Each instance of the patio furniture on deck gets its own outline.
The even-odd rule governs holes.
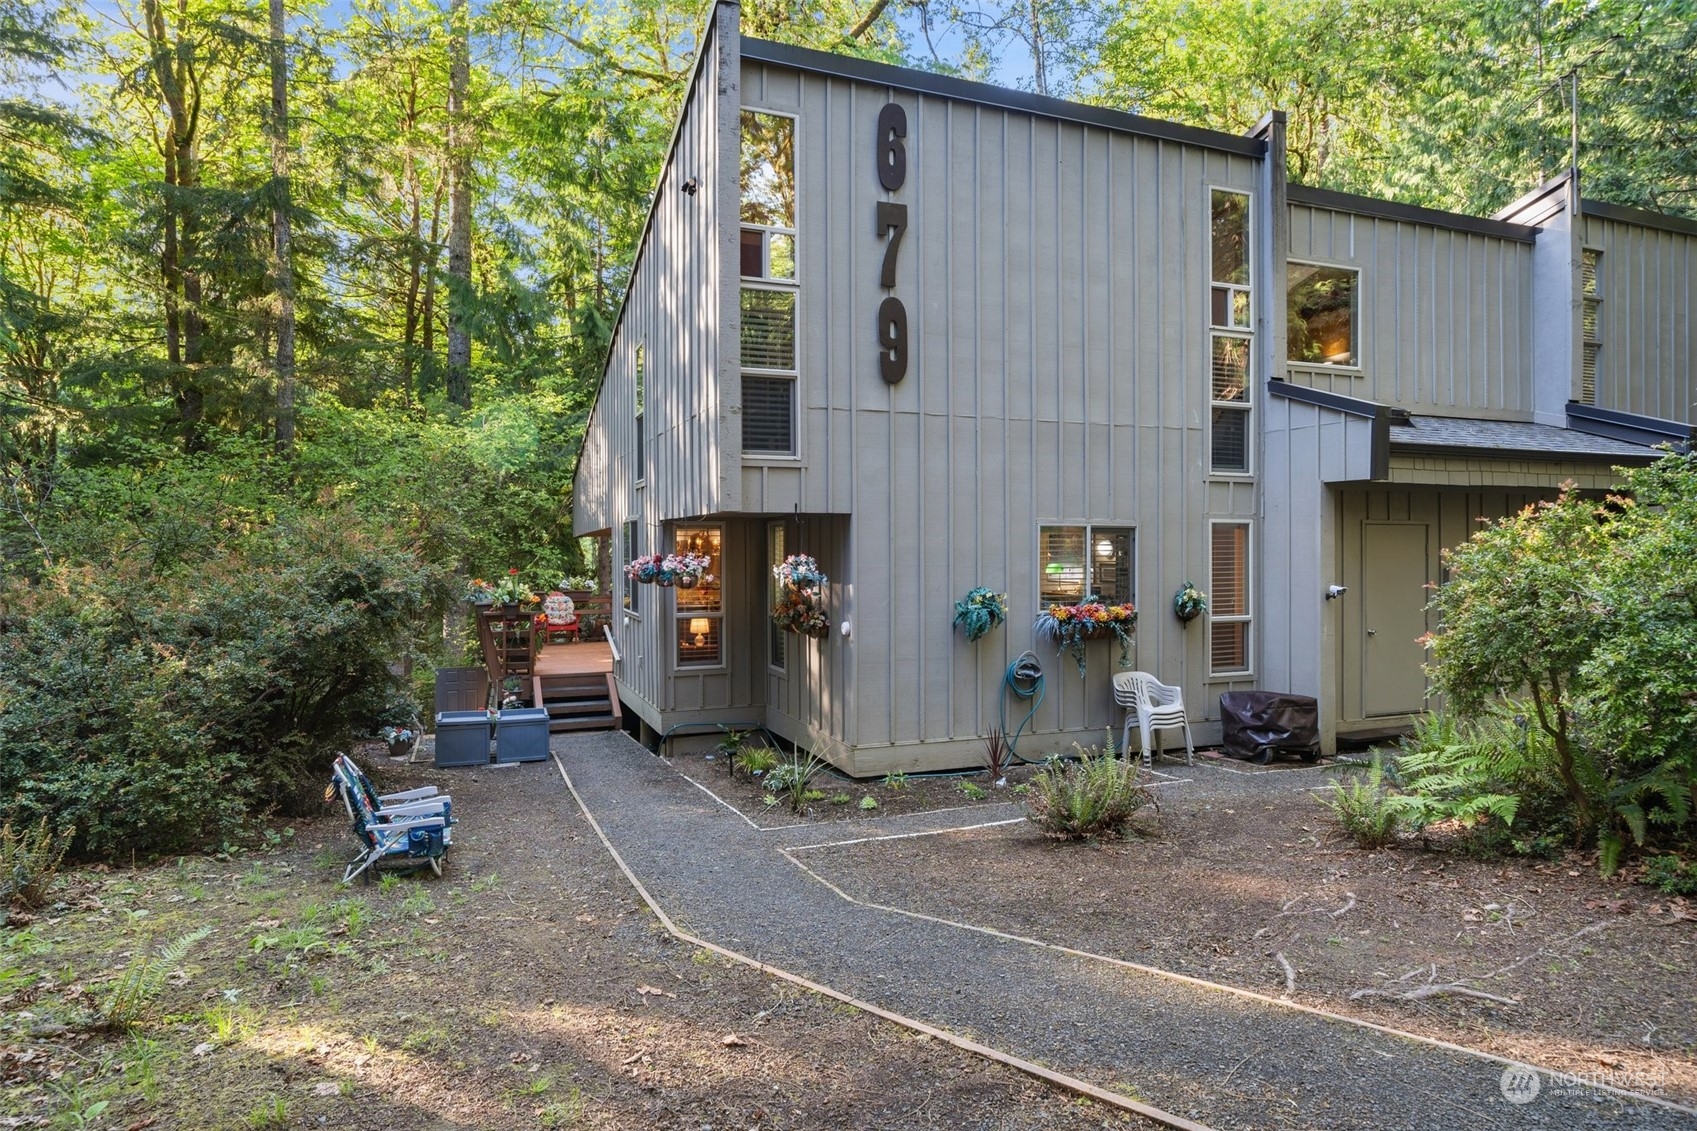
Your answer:
[[[1129,751],[1129,738],[1132,726],[1137,725],[1140,735],[1144,769],[1152,769],[1153,743],[1160,743],[1159,731],[1181,728],[1185,741],[1187,765],[1194,765],[1194,746],[1180,688],[1164,684],[1148,673],[1135,671],[1114,674],[1113,682],[1116,704],[1127,709],[1122,734],[1122,750]]]

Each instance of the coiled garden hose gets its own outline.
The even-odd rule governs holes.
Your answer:
[[[1031,720],[1043,700],[1045,679],[1039,660],[1033,652],[1026,650],[1007,667],[1004,679],[1004,689],[1021,700],[1030,699],[1034,701],[1013,732],[1009,732],[1006,723],[1007,695],[1003,696],[999,704],[999,719],[1010,755],[1019,762],[1034,765],[1034,760],[1021,757],[1017,751],[1017,742],[1020,734]]]

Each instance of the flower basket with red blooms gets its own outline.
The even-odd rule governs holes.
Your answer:
[[[1073,656],[1082,677],[1085,673],[1085,642],[1113,635],[1120,645],[1119,665],[1123,670],[1131,667],[1130,649],[1136,617],[1135,607],[1131,604],[1107,604],[1094,594],[1078,605],[1052,604],[1038,614],[1034,626],[1037,635],[1055,642],[1058,652]]]

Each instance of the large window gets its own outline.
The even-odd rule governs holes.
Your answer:
[[[1360,362],[1358,335],[1358,273],[1355,269],[1290,262],[1287,266],[1288,361],[1314,365],[1358,366]]]
[[[638,524],[635,520],[627,520],[621,526],[621,554],[625,562],[632,560],[640,555]],[[623,607],[627,613],[638,614],[638,596],[640,587],[634,579],[626,575],[624,579],[623,594]]]
[[[767,525],[767,558],[765,622],[767,627],[769,667],[781,672],[786,669],[787,657],[787,632],[770,619],[770,610],[777,606],[779,597],[777,576],[774,571],[785,559],[785,542],[784,527],[781,522],[774,522]]]
[[[797,354],[797,287],[795,211],[794,118],[745,110],[741,117],[741,360],[743,371],[743,452],[756,455],[790,455],[795,453]]]
[[[1250,416],[1252,400],[1252,323],[1249,197],[1243,193],[1211,190],[1210,295],[1210,470],[1216,473],[1241,475],[1250,473]]]
[[[1600,332],[1600,321],[1602,298],[1599,281],[1601,252],[1591,249],[1583,249],[1581,268],[1583,350],[1581,368],[1581,384],[1579,402],[1589,405],[1596,405],[1597,380],[1601,347]]]
[[[681,555],[687,553],[704,556],[709,559],[706,576],[693,587],[675,587],[677,666],[719,666],[723,664],[722,528],[715,526],[680,526],[675,531],[674,552]]]
[[[1210,672],[1215,675],[1248,673],[1251,668],[1250,637],[1251,621],[1249,524],[1241,522],[1216,522],[1211,524],[1211,585],[1209,627]]]
[[[1077,604],[1093,594],[1110,603],[1130,603],[1135,601],[1135,533],[1132,528],[1084,525],[1040,526],[1039,535],[1039,604]]]

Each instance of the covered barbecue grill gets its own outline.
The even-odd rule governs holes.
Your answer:
[[[1223,749],[1233,757],[1262,764],[1268,764],[1275,752],[1297,753],[1306,761],[1315,761],[1319,755],[1318,706],[1316,698],[1288,693],[1260,691],[1231,691],[1220,695],[1220,710]]]

